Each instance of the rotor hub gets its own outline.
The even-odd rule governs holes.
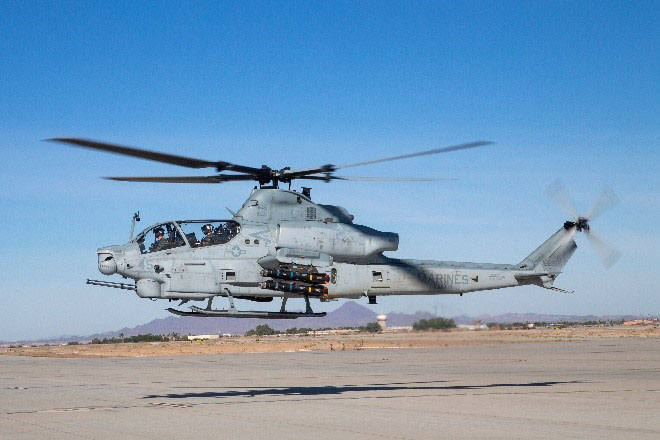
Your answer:
[[[588,219],[584,217],[578,217],[576,221],[567,221],[564,223],[564,227],[567,231],[575,226],[576,230],[580,232],[584,230],[585,231],[589,231],[590,227],[588,221]]]
[[[578,231],[587,230],[588,232],[589,228],[588,219],[587,219],[583,217],[579,217],[576,224]]]

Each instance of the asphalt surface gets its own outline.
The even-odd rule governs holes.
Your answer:
[[[529,438],[660,438],[660,341],[656,339],[603,339],[590,341],[499,345],[434,349],[404,349],[199,356],[166,358],[65,359],[0,356],[0,439],[52,438],[57,439],[187,439],[191,438],[346,439]]]

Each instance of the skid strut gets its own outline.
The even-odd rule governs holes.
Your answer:
[[[230,305],[228,309],[217,310],[210,308],[211,304],[211,298],[206,308],[200,308],[195,306],[191,306],[189,311],[184,311],[171,308],[166,309],[171,313],[181,316],[210,317],[252,318],[273,319],[294,319],[304,317],[322,317],[326,316],[326,312],[313,312],[308,296],[305,296],[306,309],[305,312],[294,312],[285,310],[287,299],[286,295],[282,300],[282,305],[279,311],[257,311],[253,310],[243,311],[236,309],[234,305],[233,296],[228,293],[228,297]]]

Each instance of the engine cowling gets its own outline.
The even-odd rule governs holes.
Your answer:
[[[278,225],[276,240],[276,247],[283,248],[313,250],[331,255],[335,257],[364,257],[374,255],[386,251],[397,251],[399,239],[398,234],[389,232],[382,232],[365,226],[329,223],[293,222],[288,222]]]

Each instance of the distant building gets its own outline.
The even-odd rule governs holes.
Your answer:
[[[219,335],[215,334],[213,335],[191,335],[187,336],[187,339],[191,341],[200,340],[198,341],[205,340],[212,340],[219,339]]]
[[[390,332],[401,332],[412,331],[414,327],[410,326],[392,326],[386,328],[385,331]]]
[[[649,325],[660,324],[660,320],[655,320],[640,319],[636,320],[626,321],[622,324],[625,326]]]
[[[488,326],[484,324],[461,324],[457,325],[457,328],[461,330],[469,330],[473,331],[478,330],[487,330]]]
[[[380,326],[382,330],[385,330],[386,329],[386,325],[387,315],[383,314],[379,314],[376,318],[378,323]]]
[[[359,332],[359,330],[357,329],[330,329],[328,330],[312,330],[311,334],[314,335],[320,336],[325,335],[337,335],[350,334]]]

